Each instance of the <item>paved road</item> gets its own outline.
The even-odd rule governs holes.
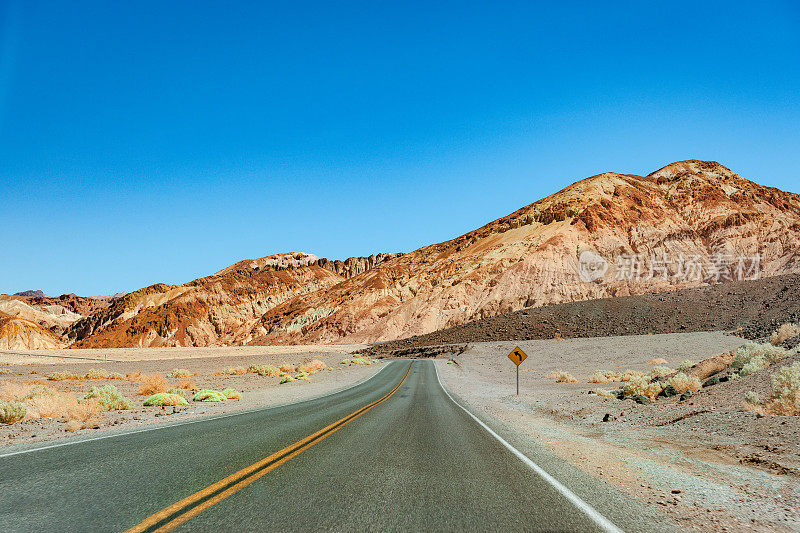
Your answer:
[[[124,531],[138,526],[139,531],[169,530],[184,531],[271,531],[282,530],[387,531],[526,531],[543,530],[600,531],[602,527],[510,451],[451,400],[439,384],[433,361],[395,361],[362,385],[332,395],[300,403],[223,418],[0,458],[0,531]]]

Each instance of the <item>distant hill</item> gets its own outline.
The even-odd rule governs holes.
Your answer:
[[[14,293],[14,296],[37,297],[47,297],[43,291],[39,290],[26,290],[28,291],[17,292],[19,293]]]

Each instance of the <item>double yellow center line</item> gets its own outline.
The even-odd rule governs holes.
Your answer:
[[[201,513],[205,510],[252,483],[287,461],[318,443],[377,405],[386,401],[401,387],[410,372],[411,363],[400,381],[389,393],[318,431],[223,479],[150,516],[142,522],[130,529],[126,533],[156,532],[161,533],[170,531]]]

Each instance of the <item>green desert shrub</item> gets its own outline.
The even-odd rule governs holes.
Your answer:
[[[58,371],[53,373],[48,376],[48,380],[54,381],[73,380],[81,379],[82,376],[78,375],[78,374],[66,371]]]
[[[295,380],[309,380],[310,373],[306,372],[301,372],[297,374],[294,377]]]
[[[761,401],[759,395],[753,391],[749,391],[745,393],[745,397],[744,398],[747,403],[754,405],[761,405]]]
[[[185,398],[186,398],[186,392],[184,389],[176,388],[172,388],[166,391],[169,394],[176,394]]]
[[[242,397],[241,393],[236,390],[232,388],[227,388],[221,391],[221,393],[228,399],[234,399],[238,400],[242,399]]]
[[[5,424],[12,424],[21,421],[27,413],[26,407],[23,403],[17,402],[0,402],[0,423]]]
[[[679,372],[687,370],[696,364],[693,361],[689,360],[685,360],[679,364],[678,369],[677,369]]]
[[[115,385],[109,384],[102,387],[92,387],[89,392],[83,399],[95,399],[108,410],[125,410],[132,409],[133,405],[131,401],[120,394]]]
[[[213,390],[203,389],[194,395],[193,401],[198,402],[222,402],[226,400],[226,396],[222,392]]]
[[[157,393],[152,395],[144,401],[143,406],[165,406],[188,405],[187,400],[182,395],[173,393],[163,392],[161,393]]]
[[[351,362],[351,360],[349,359],[342,359],[344,360],[340,361],[340,364],[350,364]]]
[[[756,371],[761,370],[787,357],[790,354],[783,348],[774,346],[768,343],[764,344],[752,343],[752,342],[744,345],[736,350],[733,365],[734,370],[737,370],[742,377]]]
[[[283,384],[295,381],[295,378],[292,376],[287,374],[283,376],[280,381],[280,384]]]

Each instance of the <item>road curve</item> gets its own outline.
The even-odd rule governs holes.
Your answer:
[[[0,458],[0,531],[218,531],[329,530],[338,531],[388,530],[397,531],[538,531],[609,531],[609,527],[583,510],[496,439],[449,397],[439,384],[433,361],[394,361],[370,380],[350,389],[309,401],[227,417]]]

